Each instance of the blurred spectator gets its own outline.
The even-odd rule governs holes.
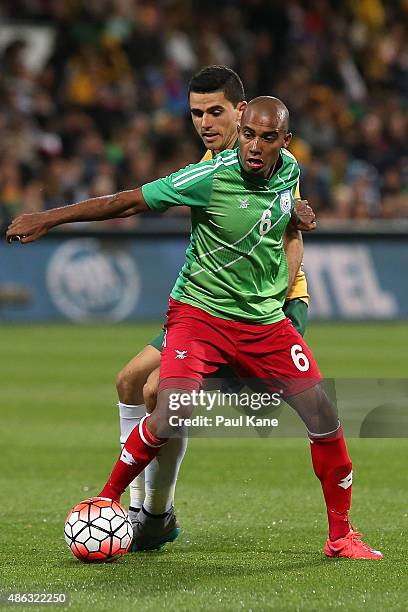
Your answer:
[[[190,124],[186,94],[190,74],[209,63],[227,63],[241,74],[249,98],[263,93],[281,97],[291,110],[292,149],[302,167],[302,191],[322,217],[349,219],[407,217],[408,209],[408,1],[363,0],[339,3],[332,0],[289,0],[284,4],[276,0],[227,0],[222,3],[211,0],[52,0],[3,0],[1,9],[0,48],[0,222],[4,227],[17,212],[31,211],[139,185],[191,162],[198,161],[204,151]],[[134,226],[136,219],[115,221],[115,226]],[[29,27],[30,37],[16,29],[16,23]]]

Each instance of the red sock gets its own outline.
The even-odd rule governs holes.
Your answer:
[[[351,503],[352,481],[352,465],[343,435],[342,427],[339,427],[335,434],[328,437],[321,438],[310,435],[312,462],[316,476],[320,479],[326,504],[329,524],[329,536],[332,541],[345,536],[350,530],[348,515]]]
[[[161,447],[166,441],[155,437],[148,429],[146,425],[148,417],[144,417],[138,426],[133,429],[128,438],[122,450],[118,460],[107,482],[98,496],[118,500],[126,488],[135,477],[144,470],[144,469],[158,453]]]

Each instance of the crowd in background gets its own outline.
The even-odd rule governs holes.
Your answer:
[[[196,0],[3,0],[0,9],[0,225],[5,226],[16,213],[35,211],[139,185],[201,158],[203,146],[191,125],[186,94],[189,77],[206,64],[225,64],[237,70],[245,84],[247,100],[259,94],[273,94],[284,100],[291,112],[291,129],[294,134],[291,148],[302,168],[301,189],[321,218],[350,219],[393,218],[408,217],[408,0],[309,0]],[[32,61],[30,45],[21,32],[2,44],[2,34],[18,24],[28,25],[33,32],[45,31],[50,45],[39,66]],[[134,219],[113,222],[132,226]]]

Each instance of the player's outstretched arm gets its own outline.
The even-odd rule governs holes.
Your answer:
[[[21,215],[12,221],[6,232],[7,242],[17,241],[27,243],[37,240],[46,234],[49,230],[58,225],[75,222],[96,221],[111,219],[140,213],[149,209],[139,188],[114,194],[90,199],[62,207],[41,212]]]

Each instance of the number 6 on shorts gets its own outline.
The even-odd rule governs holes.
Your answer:
[[[290,352],[291,352],[292,361],[297,369],[302,372],[306,372],[308,370],[310,365],[307,357],[302,351],[302,346],[299,344],[294,344],[291,348]]]

